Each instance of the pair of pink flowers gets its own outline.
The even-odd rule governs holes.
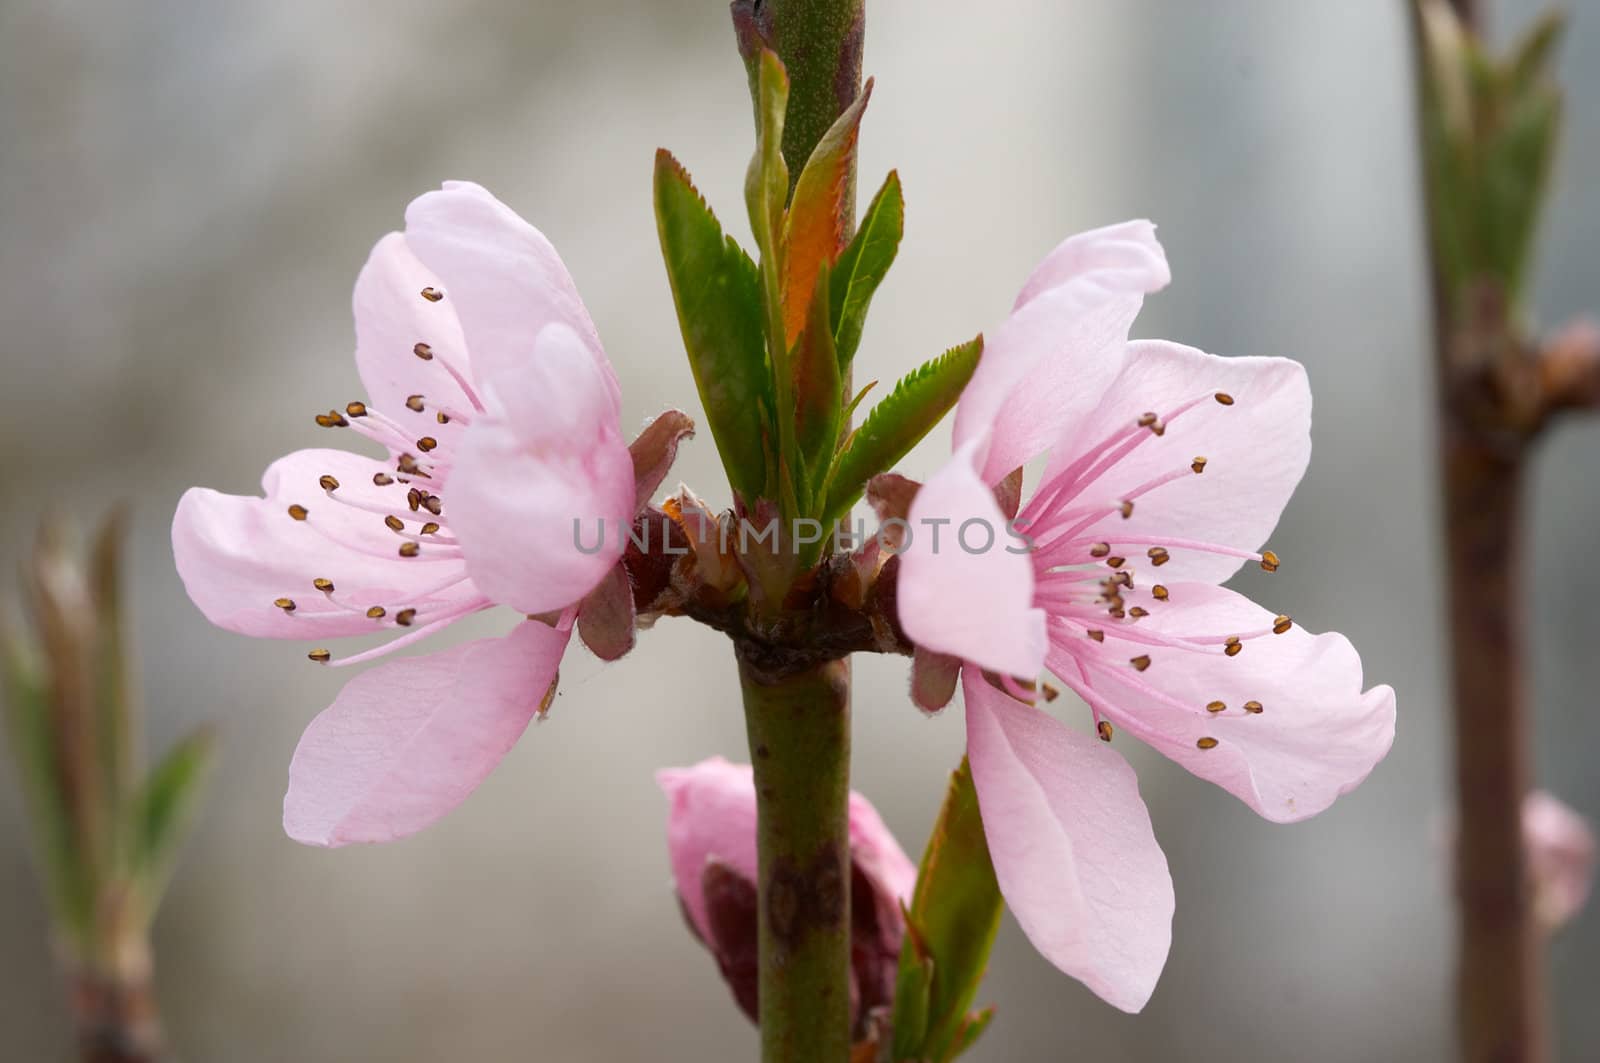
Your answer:
[[[1035,545],[1033,552],[938,550],[916,537],[899,562],[900,623],[918,647],[918,672],[963,678],[971,766],[999,885],[1018,921],[1044,956],[1118,1007],[1137,1011],[1150,996],[1170,945],[1173,887],[1130,767],[1108,744],[1065,726],[1031,702],[1043,668],[1089,703],[1100,739],[1120,727],[1279,822],[1310,817],[1363,779],[1393,742],[1394,697],[1386,686],[1363,693],[1359,658],[1341,635],[1314,636],[1219,585],[1248,561],[1277,567],[1261,547],[1308,462],[1310,399],[1302,369],[1284,359],[1218,358],[1172,344],[1127,341],[1144,294],[1168,283],[1167,264],[1149,223],[1136,222],[1068,239],[1037,268],[986,350],[957,410],[955,458],[916,493],[910,521],[1021,523]],[[332,449],[295,452],[267,469],[263,499],[191,489],[180,503],[172,532],[178,568],[193,600],[213,623],[249,635],[317,640],[389,631],[388,644],[332,663],[357,663],[397,649],[494,604],[526,616],[508,635],[384,663],[354,679],[308,728],[291,763],[284,824],[292,838],[321,846],[394,839],[434,823],[482,781],[548,703],[573,626],[588,608],[632,610],[618,535],[587,553],[573,542],[574,520],[630,523],[667,473],[675,432],[647,432],[631,454],[620,433],[618,384],[569,275],[546,239],[477,185],[450,183],[409,206],[406,230],[380,240],[356,285],[357,364],[370,399],[318,415],[317,423],[366,435],[387,453],[381,460]],[[747,779],[720,768],[701,823],[681,824],[688,775],[663,778],[674,797],[673,865],[692,920],[715,949],[697,870],[710,855],[753,879],[754,806]],[[873,813],[862,835],[879,862],[876,896],[906,898],[915,872]],[[1016,469],[1048,453],[1043,479],[1019,514]],[[936,709],[938,682],[916,683],[922,705]]]

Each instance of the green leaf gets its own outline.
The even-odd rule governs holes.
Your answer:
[[[851,220],[845,217],[845,205],[852,186],[860,122],[874,86],[869,77],[860,95],[843,111],[815,147],[797,181],[784,228],[782,295],[787,342],[793,343],[810,318],[809,307],[817,287],[816,282],[820,269],[834,265],[845,243],[845,231]]]
[[[7,743],[26,801],[45,892],[60,929],[79,941],[89,932],[93,910],[93,889],[78,853],[73,820],[58,773],[58,761],[50,704],[43,682],[24,647],[9,630],[0,630],[0,676],[7,728]]]
[[[779,260],[778,239],[782,235],[784,213],[788,192],[788,174],[781,148],[789,85],[785,69],[774,52],[764,49],[760,55],[757,76],[757,148],[747,171],[745,191],[749,219],[759,254],[764,262],[770,261],[775,269]]]
[[[868,479],[899,462],[955,404],[981,358],[982,335],[931,360],[901,379],[890,394],[874,407],[861,427],[848,440],[836,458],[829,479],[822,513],[825,521],[840,517],[859,497]]]
[[[827,470],[838,442],[843,400],[839,364],[834,347],[828,305],[828,271],[825,266],[818,274],[809,319],[789,358],[794,372],[795,434],[804,468],[810,470]],[[815,497],[817,485],[807,484],[799,494],[808,499]]]
[[[1001,915],[1002,902],[990,857],[968,762],[964,757],[952,778],[941,813],[921,863],[900,958],[900,975],[907,978],[907,967],[931,961],[932,983],[927,1006],[928,1031],[917,1052],[902,1052],[897,1028],[896,1047],[898,1058],[950,1061],[975,1039],[989,1020],[985,1013],[969,1016],[968,1011],[984,973]]]
[[[214,759],[215,743],[212,731],[204,726],[173,747],[149,773],[131,799],[127,809],[130,873],[146,906],[146,913],[153,913],[195,810]]]
[[[957,1035],[950,1058],[958,1057],[970,1049],[990,1024],[995,1012],[994,1006],[990,1006],[967,1015],[963,1021]]]
[[[893,1061],[915,1060],[921,1057],[929,1019],[928,1012],[934,975],[933,959],[922,953],[921,945],[916,942],[913,924],[908,912],[906,917],[907,931],[899,960],[891,1026],[893,1034]]]
[[[840,256],[832,274],[831,289],[831,309],[836,347],[842,370],[850,365],[859,345],[870,301],[894,260],[903,234],[904,208],[901,186],[897,171],[891,171],[867,209],[856,235]]]
[[[768,467],[774,460],[771,440],[763,431],[764,412],[774,407],[773,379],[765,352],[760,281],[755,265],[731,237],[727,236],[677,160],[664,150],[657,152],[654,187],[655,206],[661,245],[687,354],[708,421],[731,486],[740,496],[751,500],[766,494]]]

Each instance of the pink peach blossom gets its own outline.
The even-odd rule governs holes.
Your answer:
[[[755,1020],[756,944],[757,812],[752,768],[714,757],[687,768],[662,770],[656,779],[670,801],[667,832],[669,855],[677,892],[692,929],[714,954],[741,1007]],[[869,801],[852,791],[848,808],[854,911],[852,919],[852,1006],[858,1020],[874,1007],[891,1003],[904,926],[901,905],[910,903],[917,872]]]
[[[612,534],[592,553],[576,549],[574,520],[621,528],[637,511],[635,467],[619,427],[620,389],[587,312],[560,258],[544,236],[478,185],[453,181],[409,204],[405,230],[380,239],[355,284],[356,364],[369,398],[317,416],[323,427],[346,429],[379,445],[384,458],[331,449],[300,450],[271,464],[263,479],[264,497],[227,495],[194,487],[179,502],[172,533],[177,568],[193,601],[214,624],[250,636],[315,640],[386,632],[395,636],[380,647],[330,662],[344,666],[386,655],[495,604],[525,615],[511,633],[381,665],[354,679],[308,727],[293,757],[284,814],[285,831],[300,842],[328,846],[402,838],[431,824],[461,802],[488,774],[547,703],[581,603],[619,562],[624,537]]]
[[[1547,791],[1532,791],[1523,799],[1522,822],[1525,849],[1534,890],[1534,907],[1540,923],[1549,933],[1559,929],[1581,910],[1589,896],[1596,857],[1596,845],[1593,833],[1585,819]]]
[[[1048,959],[1124,1011],[1143,1008],[1166,961],[1174,902],[1168,870],[1128,764],[1109,746],[1068,728],[1032,703],[1031,683],[1044,668],[1087,702],[1102,739],[1119,728],[1236,795],[1266,819],[1285,823],[1315,815],[1364,779],[1393,743],[1394,695],[1387,686],[1363,692],[1360,659],[1338,634],[1313,635],[1220,585],[1250,560],[1274,570],[1277,557],[1261,549],[1310,459],[1310,394],[1302,367],[1282,358],[1220,358],[1166,341],[1128,342],[1128,332],[1146,294],[1164,287],[1171,275],[1151,223],[1136,221],[1071,237],[1050,254],[1027,282],[1009,318],[993,333],[956,413],[954,457],[917,492],[908,516],[914,533],[936,520],[1004,528],[1009,517],[995,490],[1013,471],[1048,452],[1040,483],[1015,518],[1033,547],[969,551],[915,535],[900,560],[899,618],[918,647],[961,658],[972,771],[1001,890],[1025,932]]]

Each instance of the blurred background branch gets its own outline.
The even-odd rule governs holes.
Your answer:
[[[1551,1054],[1544,946],[1523,839],[1522,809],[1533,780],[1531,713],[1528,688],[1529,614],[1526,545],[1530,449],[1557,411],[1593,407],[1600,394],[1600,349],[1594,328],[1579,324],[1546,343],[1532,329],[1526,298],[1537,232],[1547,204],[1564,111],[1552,68],[1565,23],[1558,13],[1543,16],[1501,57],[1486,46],[1480,4],[1461,0],[1416,0],[1416,41],[1423,162],[1434,307],[1435,366],[1440,410],[1437,447],[1442,468],[1450,664],[1455,716],[1458,934],[1457,1005],[1462,1052],[1469,1061],[1540,1060]]]
[[[136,682],[126,633],[120,565],[126,518],[119,509],[106,518],[85,558],[75,553],[67,526],[46,522],[22,574],[30,624],[28,636],[8,626],[0,632],[0,656],[9,753],[25,791],[40,872],[85,1063],[157,1063],[166,1054],[154,993],[149,930],[212,757],[211,732],[202,729],[174,746],[147,772],[141,771]]]

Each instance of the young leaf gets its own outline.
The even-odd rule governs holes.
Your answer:
[[[823,513],[824,521],[840,517],[859,497],[868,479],[898,462],[953,407],[978,364],[982,349],[982,335],[945,352],[901,379],[890,394],[877,405],[839,453],[830,472]]]
[[[61,929],[74,939],[88,933],[92,918],[93,902],[88,873],[78,855],[72,818],[58,773],[55,739],[50,715],[51,709],[42,680],[34,668],[27,653],[11,632],[0,626],[0,699],[5,710],[8,743],[16,775],[23,789],[49,901]]]
[[[900,182],[896,171],[890,171],[883,185],[868,207],[856,235],[840,256],[832,273],[831,288],[831,310],[836,348],[842,370],[850,365],[859,345],[870,300],[893,262],[903,234],[904,207]]]
[[[907,927],[898,967],[891,1026],[893,1034],[893,1061],[922,1059],[922,1047],[927,1036],[930,999],[934,974],[933,958],[922,954],[923,946],[916,939],[917,933],[908,912]]]
[[[899,1057],[940,1061],[952,1059],[975,1039],[989,1019],[984,1013],[969,1017],[968,1010],[985,971],[1001,913],[1002,902],[990,857],[968,762],[964,759],[952,778],[942,810],[920,865],[900,961],[901,976],[905,977],[908,966],[932,960],[932,984],[927,1009],[928,1031],[917,1052],[901,1053],[898,1028],[896,1046]]]
[[[214,736],[209,728],[201,728],[173,747],[145,778],[133,797],[127,809],[130,871],[144,901],[152,910],[163,888],[198,801],[214,757]]]
[[[818,275],[809,318],[791,354],[790,362],[794,376],[795,427],[796,441],[806,470],[828,470],[837,443],[842,414],[842,383],[833,341],[828,304],[828,271],[825,265]],[[797,493],[814,498],[816,485],[807,484],[807,490]]]
[[[770,442],[762,431],[763,409],[773,406],[773,383],[765,352],[760,284],[755,264],[723,230],[677,161],[665,149],[657,153],[655,172],[655,205],[661,244],[687,354],[714,439],[733,489],[747,500],[765,494]]]
[[[747,171],[745,193],[750,222],[758,250],[763,262],[772,261],[775,269],[778,259],[777,242],[782,233],[784,212],[788,193],[788,172],[781,150],[789,84],[785,69],[774,52],[764,49],[759,57],[756,78],[757,148]]]
[[[784,231],[782,292],[787,343],[792,344],[806,324],[819,270],[835,263],[845,242],[845,230],[850,220],[843,215],[853,173],[861,119],[874,85],[869,78],[861,94],[838,118],[816,146],[797,180]]]

